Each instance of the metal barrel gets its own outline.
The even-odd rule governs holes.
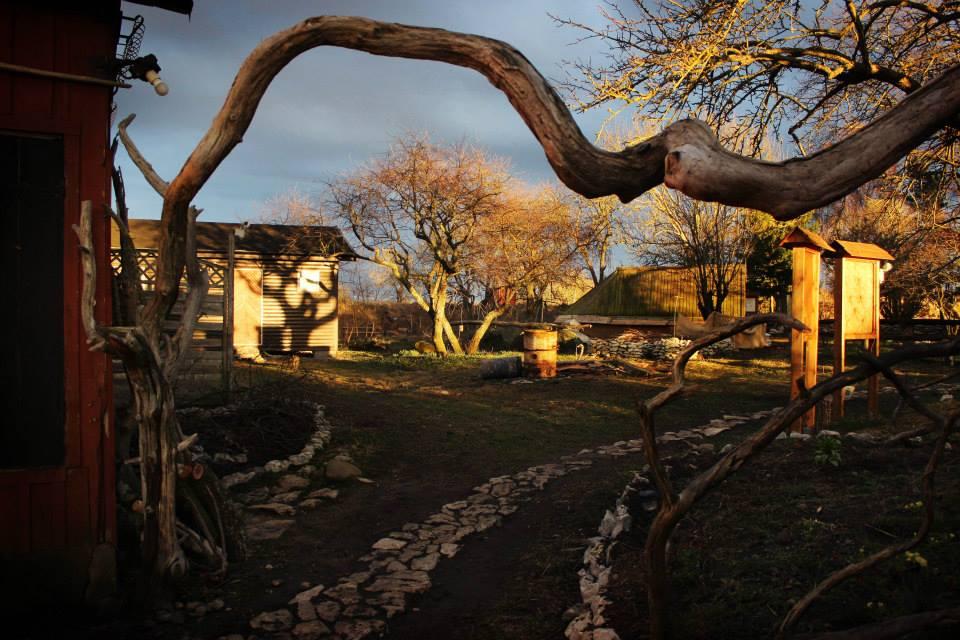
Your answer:
[[[524,375],[528,377],[545,378],[555,377],[557,373],[557,346],[558,342],[557,331],[540,329],[528,329],[523,331],[523,367]]]

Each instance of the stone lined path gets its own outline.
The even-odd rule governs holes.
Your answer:
[[[430,574],[442,560],[455,557],[469,537],[499,525],[535,493],[542,490],[553,480],[590,467],[600,458],[625,456],[643,451],[641,440],[625,440],[565,456],[557,463],[534,466],[515,474],[493,477],[462,499],[447,504],[420,522],[410,522],[373,543],[368,553],[359,559],[365,568],[340,579],[332,586],[316,585],[299,593],[290,600],[286,608],[260,613],[250,621],[251,628],[260,632],[288,632],[296,639],[331,638],[355,640],[385,633],[387,620],[406,610],[412,596],[426,592],[432,585]],[[746,421],[767,416],[771,412],[758,412],[751,417],[727,416],[696,429],[664,433],[662,441],[690,440],[691,449],[712,450],[713,445],[697,445],[691,441],[716,435]],[[605,519],[600,534],[615,538],[625,524],[625,513]],[[597,539],[593,539],[586,555],[592,554]],[[588,595],[598,596],[599,590],[587,588]],[[595,609],[599,601],[595,598],[586,607]]]

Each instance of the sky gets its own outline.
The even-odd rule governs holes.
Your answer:
[[[267,92],[247,134],[196,197],[194,204],[204,210],[201,221],[258,221],[265,200],[293,189],[308,194],[320,194],[324,183],[385,151],[391,139],[406,132],[427,132],[435,142],[470,142],[511,160],[514,176],[534,184],[555,178],[538,144],[502,93],[476,72],[436,62],[391,59],[338,48],[318,48],[299,56],[278,75]],[[603,24],[599,0],[197,0],[191,17],[124,2],[124,14],[145,16],[146,31],[140,54],[155,53],[171,92],[160,98],[147,83],[133,81],[133,88],[118,90],[116,121],[133,112],[138,116],[128,131],[161,176],[170,181],[209,126],[244,58],[262,39],[305,18],[318,15],[352,15],[479,34],[503,40],[515,46],[554,84],[566,74],[562,61],[603,57],[605,45],[582,39],[582,32],[558,25],[548,14],[594,25]],[[133,217],[157,218],[162,204],[121,150],[118,161],[124,173],[128,206]],[[586,136],[593,138],[606,116],[604,109],[575,116]]]

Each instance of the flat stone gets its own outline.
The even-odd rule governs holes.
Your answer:
[[[365,587],[365,590],[375,592],[396,591],[406,593],[421,593],[429,589],[431,583],[428,574],[424,571],[409,571],[400,571],[378,578],[371,584]]]
[[[400,561],[396,560],[392,560],[386,567],[386,572],[393,573],[403,571],[407,571],[408,567]]]
[[[272,502],[287,504],[291,504],[299,499],[302,491],[289,491],[291,492],[278,493],[272,497]]]
[[[315,606],[308,600],[303,600],[296,603],[297,613],[298,618],[303,621],[311,621],[316,619],[317,617]]]
[[[250,471],[248,472],[239,472],[227,475],[221,478],[220,481],[222,486],[229,489],[233,487],[250,481],[257,475],[255,471]]]
[[[270,612],[262,612],[250,621],[250,625],[253,629],[265,631],[283,631],[289,629],[293,626],[293,616],[289,610],[285,609],[282,609]]]
[[[332,500],[337,498],[339,494],[339,490],[334,488],[325,487],[310,492],[307,496],[308,499],[328,499]]]
[[[290,464],[288,460],[272,460],[267,462],[264,466],[264,470],[271,473],[281,473],[289,468]]]
[[[283,516],[293,516],[296,512],[295,508],[287,504],[277,503],[267,503],[261,504],[251,505],[247,507],[249,510],[256,511],[261,511],[268,512]]]
[[[308,510],[313,510],[320,506],[322,502],[321,500],[313,499],[305,499],[298,504],[298,508]]]
[[[482,532],[500,523],[501,517],[494,515],[482,515],[478,517],[478,519],[474,529],[478,532]]]
[[[309,480],[298,475],[288,474],[283,476],[277,481],[276,486],[279,490],[278,492],[285,492],[297,489],[303,489],[309,486]]]
[[[361,476],[362,472],[358,467],[351,462],[339,458],[335,458],[326,463],[324,470],[324,475],[329,479],[337,481],[347,480]]]
[[[340,604],[331,600],[327,600],[315,605],[315,610],[319,618],[327,622],[334,622],[339,616],[341,608]]]
[[[320,584],[300,592],[295,595],[288,603],[290,605],[294,605],[300,602],[313,600],[322,593],[324,589],[324,585]]]
[[[378,620],[370,620],[357,619],[353,620],[344,620],[336,623],[335,628],[335,633],[344,640],[361,640],[373,634],[377,629],[377,621],[383,626],[383,622]]]
[[[309,620],[311,621],[302,622],[296,625],[293,629],[293,636],[299,640],[313,640],[330,635],[331,631],[324,623],[318,620]]]
[[[408,541],[394,538],[382,538],[372,545],[372,549],[377,550],[397,550],[401,549],[407,545]]]
[[[366,599],[368,603],[381,609],[386,613],[387,618],[391,618],[396,614],[405,612],[405,594],[397,591],[385,591]]]
[[[295,520],[283,519],[273,519],[257,523],[249,524],[246,528],[246,533],[249,539],[257,541],[272,540],[281,537],[286,530],[294,524]]]
[[[451,511],[455,511],[465,509],[468,505],[467,501],[463,500],[446,504],[443,506],[443,510]]]
[[[716,426],[711,427],[706,427],[700,430],[702,434],[707,437],[713,437],[717,435],[730,429],[731,427],[726,426],[722,427]]]
[[[370,618],[376,616],[376,610],[370,607],[357,604],[359,605],[352,605],[343,610],[343,616],[350,618]]]
[[[516,487],[516,483],[509,479],[508,481],[500,482],[493,485],[490,490],[490,494],[496,497],[504,497],[510,494]]]
[[[432,571],[436,566],[439,559],[439,553],[430,553],[426,555],[412,560],[410,564],[411,569],[419,571]]]
[[[451,558],[455,556],[459,552],[460,545],[452,543],[444,543],[440,545],[440,553],[446,557]]]
[[[349,583],[343,583],[334,588],[328,589],[325,593],[326,596],[337,600],[346,605],[356,604],[360,601],[360,597],[357,591],[357,585]]]

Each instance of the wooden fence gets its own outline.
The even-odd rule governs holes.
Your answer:
[[[233,333],[232,328],[233,294],[233,273],[231,267],[207,260],[199,259],[201,266],[206,269],[209,280],[209,288],[202,305],[193,336],[191,352],[186,355],[175,385],[178,392],[201,393],[217,388],[229,395],[233,388]],[[136,253],[137,267],[142,294],[141,305],[149,301],[155,288],[157,251],[153,249],[138,249]],[[168,315],[166,328],[171,334],[181,320],[187,287],[183,282],[179,299]],[[120,250],[111,250],[113,301],[119,300],[119,281],[122,270]],[[115,363],[115,374],[118,369],[119,363]],[[115,306],[114,317],[119,316]]]

